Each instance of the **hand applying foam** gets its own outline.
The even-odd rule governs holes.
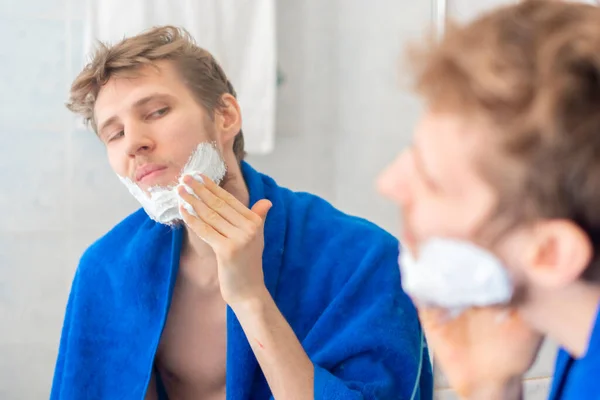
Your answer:
[[[418,261],[411,256],[408,249],[401,249],[401,267],[403,287],[418,307],[421,321],[437,363],[444,372],[450,384],[462,398],[478,400],[516,400],[521,398],[521,377],[532,364],[541,343],[541,336],[535,332],[508,306],[513,294],[512,284],[503,266],[492,254],[468,243],[446,239],[432,239],[420,247]]]
[[[281,313],[264,284],[262,257],[264,246],[264,225],[267,214],[272,205],[269,200],[260,200],[250,210],[232,195],[204,176],[201,183],[187,175],[183,181],[192,190],[192,194],[183,186],[178,187],[178,192],[184,202],[191,206],[197,217],[187,211],[187,206],[182,205],[180,209],[185,222],[196,234],[210,245],[216,254],[220,289],[223,298],[234,312],[242,327],[264,374],[274,398],[289,398],[291,392],[295,399],[313,399],[314,367],[291,327]]]
[[[541,335],[531,329],[516,313],[511,311],[507,316],[507,310],[488,307],[467,310],[455,318],[448,319],[440,309],[426,308],[419,308],[419,316],[430,346],[433,351],[435,363],[442,369],[450,385],[462,399],[479,400],[520,400],[522,396],[522,376],[531,366],[536,356],[542,341]]]
[[[211,246],[216,255],[221,293],[224,299],[230,306],[263,295],[266,290],[263,279],[262,256],[264,245],[263,228],[267,213],[272,205],[268,200],[261,200],[250,210],[233,196],[206,177],[202,175],[202,183],[190,176],[185,176],[183,182],[189,189],[182,185],[178,189],[178,193],[185,202],[180,208],[185,223],[201,238]]]

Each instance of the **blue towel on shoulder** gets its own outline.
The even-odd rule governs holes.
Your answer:
[[[555,369],[549,399],[554,400],[600,399],[600,365],[600,303],[598,303],[595,321],[590,335],[585,354],[578,358],[571,356],[566,349],[560,347],[556,358]]]
[[[250,192],[251,204],[265,197],[274,204],[266,220],[263,265],[266,286],[315,366],[314,399],[332,400],[373,399],[431,399],[433,390],[431,366],[415,310],[410,300],[401,290],[399,269],[397,265],[398,243],[393,237],[367,221],[341,213],[324,200],[306,193],[297,193],[278,186],[271,178],[257,172],[244,162],[242,171]],[[154,358],[165,322],[178,269],[182,231],[154,223],[140,208],[87,249],[82,257],[74,278],[67,306],[50,399],[143,399],[152,372]],[[236,400],[271,398],[271,393],[240,325],[232,311],[227,309],[227,399]]]

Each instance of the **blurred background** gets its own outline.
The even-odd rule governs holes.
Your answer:
[[[231,29],[224,34],[210,30],[210,26],[191,21],[203,34],[195,39],[219,58],[240,93],[250,164],[273,177],[283,186],[320,195],[344,211],[366,217],[393,233],[398,232],[398,217],[393,206],[380,198],[373,188],[376,175],[408,142],[420,109],[419,101],[408,90],[399,61],[407,42],[422,37],[430,26],[442,27],[444,14],[463,21],[503,2],[498,0],[381,0],[242,0],[211,2],[181,0],[182,7],[191,7],[206,19],[205,9],[227,22],[213,29]],[[0,212],[0,400],[27,400],[48,398],[66,301],[77,262],[85,248],[138,206],[109,168],[101,142],[64,108],[70,83],[84,65],[91,38],[96,34],[123,34],[113,24],[126,23],[132,13],[110,14],[117,1],[71,0],[2,0],[0,7],[0,73]],[[555,347],[548,342],[526,380],[526,400],[546,399]],[[436,374],[437,399],[454,399],[441,374]],[[143,0],[132,0],[132,6],[144,8],[148,4]],[[238,40],[241,31],[244,39],[253,42],[246,45]],[[171,14],[176,24],[181,14]],[[257,53],[239,50],[253,48]]]

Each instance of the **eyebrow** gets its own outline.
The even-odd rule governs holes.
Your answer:
[[[419,149],[415,144],[412,145],[413,151],[413,157],[415,161],[415,167],[418,172],[423,178],[427,185],[430,186],[434,190],[440,190],[440,185],[436,183],[428,169],[426,165]]]
[[[172,98],[172,96],[168,94],[162,93],[152,93],[152,94],[145,96],[133,103],[132,108],[139,108],[152,101],[157,100],[167,100]],[[118,118],[115,114],[102,123],[98,130],[99,135],[101,135],[103,130],[108,126],[114,123]]]

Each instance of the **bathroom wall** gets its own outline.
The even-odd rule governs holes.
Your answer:
[[[69,84],[82,65],[83,2],[75,0],[3,0],[0,4],[0,33],[4,40],[0,52],[0,102],[0,209],[4,211],[0,228],[0,398],[14,400],[43,399],[48,395],[66,299],[78,258],[87,246],[138,206],[109,170],[102,145],[93,134],[83,129],[64,107]],[[360,0],[279,0],[277,13],[279,62],[282,76],[278,97],[276,152],[266,156],[249,156],[250,163],[288,187],[319,194],[347,212],[367,217],[396,234],[398,226],[396,211],[373,190],[373,182],[378,172],[408,141],[420,109],[419,101],[404,89],[404,75],[399,67],[400,56],[405,42],[418,37],[431,20],[432,6],[427,2],[381,0],[373,4]],[[534,379],[527,382],[529,400],[542,399],[551,369],[552,350],[550,346],[530,375]],[[453,398],[440,374],[437,395],[440,399]]]

